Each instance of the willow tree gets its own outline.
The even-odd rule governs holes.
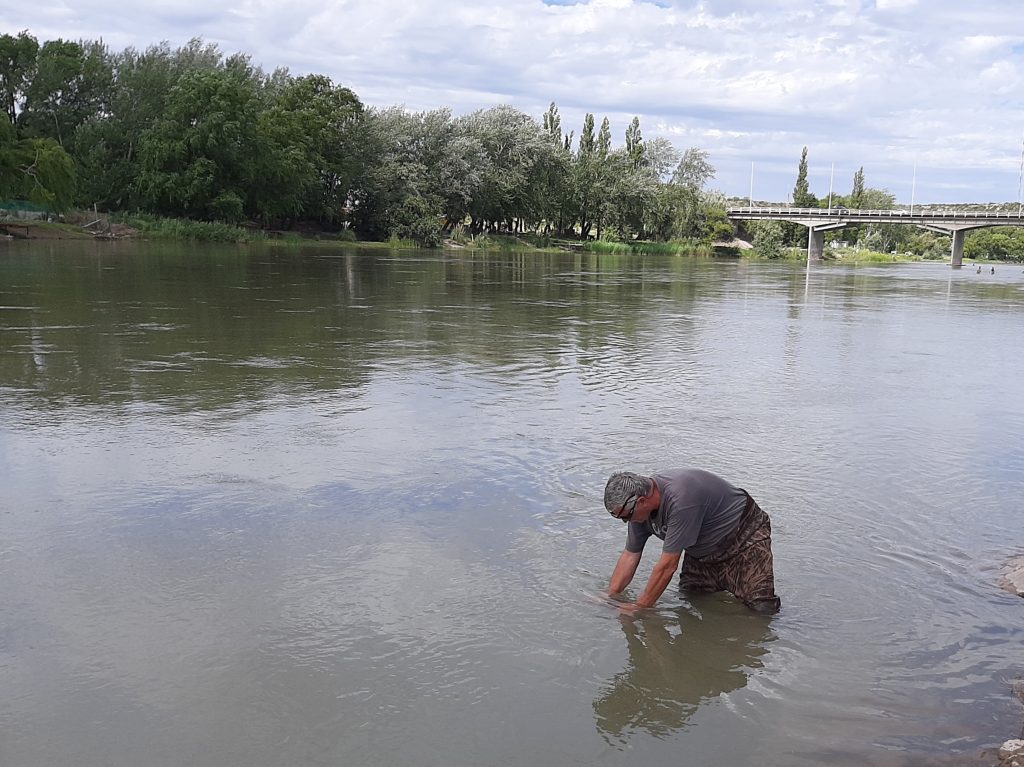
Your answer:
[[[61,212],[70,207],[74,199],[76,175],[73,160],[56,141],[46,138],[33,138],[19,139],[8,115],[0,115],[0,198],[28,200],[39,206],[55,212]]]

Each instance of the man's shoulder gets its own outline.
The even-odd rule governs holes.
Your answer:
[[[680,486],[684,484],[687,480],[691,480],[707,474],[705,471],[690,467],[681,467],[660,471],[654,474],[653,478],[663,490],[667,487]]]
[[[702,503],[710,496],[730,491],[732,485],[714,473],[701,469],[686,467],[658,473],[653,477],[661,490],[664,501],[668,506],[685,506]]]

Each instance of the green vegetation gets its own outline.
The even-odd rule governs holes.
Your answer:
[[[267,234],[259,230],[252,230],[220,222],[212,222],[170,218],[141,214],[118,216],[119,221],[141,233],[148,238],[155,239],[190,240],[216,242],[244,242],[267,239]]]
[[[607,241],[589,241],[583,246],[586,251],[604,254],[631,254],[654,255],[686,255],[709,256],[713,254],[714,250],[711,244],[701,241],[671,241],[667,242],[645,241],[615,242]]]
[[[557,107],[553,103],[540,121],[507,105],[456,117],[447,108],[413,114],[400,108],[367,109],[354,92],[321,75],[294,77],[284,70],[265,73],[244,54],[225,55],[199,38],[176,50],[166,44],[114,52],[100,41],[38,41],[26,31],[0,36],[0,198],[32,200],[56,213],[74,207],[135,216],[145,236],[251,240],[256,229],[336,232],[351,229],[362,239],[436,246],[462,226],[478,247],[500,245],[499,236],[579,239],[707,242],[734,234],[724,215],[724,199],[704,191],[714,172],[705,152],[693,148],[680,156],[667,139],[644,140],[637,117],[628,125],[621,148],[613,148],[610,121],[587,114],[579,136],[563,131]]]
[[[1000,227],[977,230],[970,232],[965,236],[964,251],[965,257],[973,259],[991,259],[1018,262],[1024,262],[1024,229],[1016,227]]]

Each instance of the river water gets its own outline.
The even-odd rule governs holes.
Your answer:
[[[0,763],[8,767],[162,767],[171,765],[501,767],[524,765],[915,765],[991,763],[991,747],[1019,734],[1024,715],[1009,686],[1024,673],[1024,601],[995,587],[1001,562],[1024,551],[1020,490],[1024,482],[1024,272],[1009,265],[984,274],[931,263],[846,268],[659,257],[54,243],[5,243],[0,264]],[[599,600],[626,535],[600,504],[604,481],[613,470],[651,471],[685,465],[707,468],[748,489],[772,516],[780,615],[752,616],[725,593],[684,600],[670,588],[655,610],[627,619]],[[653,547],[642,562],[634,597],[659,552]]]

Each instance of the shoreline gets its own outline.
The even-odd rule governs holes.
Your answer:
[[[252,229],[184,220],[167,220],[173,224],[156,232],[148,232],[129,223],[111,222],[105,219],[88,225],[17,219],[0,222],[0,240],[69,240],[169,242],[199,242],[232,244],[307,245],[413,249],[421,247],[410,241],[372,241],[351,239],[336,232],[267,230]],[[655,255],[767,260],[756,255],[748,242],[741,240],[711,243],[582,241],[543,238],[544,244],[534,244],[518,235],[481,235],[468,243],[445,239],[440,247],[430,250],[497,252],[515,250],[530,250],[549,253],[562,252],[588,253],[595,255]],[[938,259],[929,259],[913,254],[885,254],[851,248],[841,250],[824,258],[824,263],[847,264],[871,264],[928,262],[943,263]],[[962,266],[1017,266],[1021,262],[996,259],[965,259]],[[783,262],[807,261],[802,249],[792,248],[790,252],[776,260]],[[89,227],[100,224],[96,231]]]

